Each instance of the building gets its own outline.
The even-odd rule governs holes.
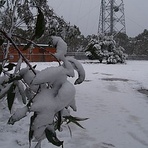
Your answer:
[[[24,50],[23,49],[25,45],[26,44],[22,44],[17,46],[25,57],[31,62],[47,62],[56,61],[56,60],[52,54],[56,52],[56,49],[48,46],[49,45],[41,44],[36,44],[39,46],[33,47],[28,48],[30,49]],[[10,62],[17,62],[19,58],[19,55],[16,49],[11,45],[10,46],[9,51],[8,58]],[[1,60],[4,59],[2,51],[2,47],[0,47],[0,58]]]

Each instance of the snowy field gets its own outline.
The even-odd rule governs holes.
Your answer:
[[[148,148],[148,95],[139,92],[138,90],[143,89],[143,92],[147,93],[148,85],[148,61],[127,61],[127,64],[121,64],[111,65],[92,63],[88,63],[88,61],[80,61],[83,65],[86,72],[86,80],[81,84],[75,86],[77,91],[76,96],[77,112],[70,112],[75,116],[89,119],[80,123],[86,129],[82,129],[77,126],[72,124],[70,125],[72,132],[72,138],[67,127],[68,126],[63,126],[63,131],[58,134],[58,138],[64,141],[64,148]],[[29,116],[20,121],[17,122],[13,125],[7,125],[7,122],[10,115],[5,105],[0,102],[0,148],[29,148],[28,139]],[[42,143],[42,148],[55,148],[57,147],[52,145],[45,139]],[[41,70],[48,66],[50,66],[49,63],[37,63],[37,69]],[[76,78],[73,78],[69,81],[74,82]],[[32,148],[35,146],[32,144]]]

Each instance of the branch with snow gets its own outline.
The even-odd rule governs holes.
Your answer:
[[[14,96],[13,92],[17,90],[22,97],[22,101],[26,105],[22,108],[17,109],[15,113],[9,118],[8,124],[13,124],[18,121],[27,116],[27,113],[33,112],[35,114],[31,118],[29,135],[30,143],[33,137],[36,139],[37,143],[36,147],[40,146],[43,139],[47,137],[48,141],[57,146],[63,145],[63,142],[58,139],[56,135],[56,129],[60,130],[60,126],[64,121],[68,123],[72,122],[81,127],[83,127],[77,122],[77,118],[73,118],[70,114],[68,110],[70,107],[73,111],[77,111],[75,96],[76,92],[74,85],[80,84],[84,81],[85,77],[85,71],[81,63],[75,59],[71,57],[66,57],[67,49],[67,45],[62,38],[54,36],[53,38],[53,42],[56,47],[56,51],[55,56],[63,63],[56,67],[51,66],[44,69],[40,71],[30,69],[30,66],[21,69],[20,63],[19,61],[12,76],[19,76],[20,79],[8,80],[5,84],[4,88],[0,95],[2,98],[9,90]],[[74,70],[78,73],[78,77],[73,84],[68,81],[68,77],[74,77],[75,75]],[[13,103],[11,103],[10,108],[11,109]],[[1,79],[2,83],[4,83]]]

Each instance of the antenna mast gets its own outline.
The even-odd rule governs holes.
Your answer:
[[[114,36],[119,33],[122,32],[120,33],[124,33],[126,34],[125,20],[124,9],[124,5],[123,0],[101,0],[100,14],[99,21],[98,30],[98,34],[108,35],[112,35]]]

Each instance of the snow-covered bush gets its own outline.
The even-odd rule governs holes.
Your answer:
[[[104,60],[107,62],[105,63],[112,64],[121,63],[125,63],[125,61],[127,56],[128,55],[124,54],[124,48],[120,46],[119,47],[117,46],[115,41],[114,41],[112,36],[102,36],[98,39],[91,39],[88,45],[86,50],[85,51],[86,56],[90,59],[92,60],[97,59],[101,62],[100,63]]]
[[[100,45],[97,39],[91,39],[88,45],[87,44],[87,49],[85,51],[86,56],[90,59],[92,60],[97,59],[98,59],[101,63],[104,57],[104,54],[101,48],[101,43]]]

